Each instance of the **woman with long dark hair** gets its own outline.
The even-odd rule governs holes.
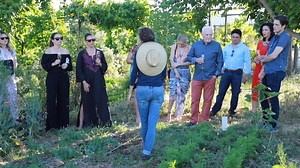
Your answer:
[[[11,47],[10,43],[10,39],[8,35],[8,34],[1,30],[0,31],[0,64],[4,67],[4,71],[1,70],[0,73],[1,74],[0,83],[3,87],[3,91],[1,88],[0,93],[0,106],[2,106],[3,100],[4,100],[3,93],[8,96],[8,100],[10,107],[11,115],[14,120],[18,120],[19,118],[18,103],[17,93],[17,89],[15,73],[14,73],[17,67],[17,59],[16,55],[17,55],[16,51]]]
[[[47,99],[47,112],[46,127],[46,131],[49,131],[51,129],[58,129],[63,128],[68,126],[69,122],[69,91],[70,85],[68,71],[72,71],[72,63],[70,55],[68,50],[62,47],[63,36],[60,33],[56,32],[51,35],[50,44],[50,48],[46,49],[42,57],[41,64],[43,68],[47,71],[46,85]]]
[[[88,33],[85,36],[85,40],[86,48],[80,51],[77,58],[76,69],[76,80],[81,83],[82,110],[79,110],[84,114],[79,116],[83,117],[83,122],[82,126],[97,126],[99,125],[107,127],[111,127],[112,124],[110,114],[108,103],[108,96],[106,90],[104,75],[107,69],[107,64],[103,52],[99,49],[95,48],[95,43],[96,39],[92,34]]]
[[[260,35],[264,38],[260,40],[259,41],[257,45],[257,51],[256,56],[254,60],[255,62],[255,66],[252,79],[252,111],[255,112],[257,111],[258,105],[258,100],[259,96],[258,91],[254,89],[255,87],[261,83],[261,79],[259,77],[259,73],[260,73],[262,69],[262,65],[259,60],[258,57],[265,57],[267,53],[270,41],[274,35],[273,28],[273,24],[271,23],[264,23],[260,28]]]

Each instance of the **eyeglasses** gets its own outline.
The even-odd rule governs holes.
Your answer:
[[[57,38],[53,38],[57,41],[61,40],[62,42],[63,38],[64,37],[55,37]]]
[[[85,41],[89,42],[93,42],[91,41],[95,42],[97,40],[95,39],[89,39]]]
[[[7,39],[8,41],[9,37],[1,37],[1,40]]]
[[[231,58],[232,56],[233,58],[234,52],[234,50],[232,50]]]

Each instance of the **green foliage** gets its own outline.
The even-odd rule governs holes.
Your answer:
[[[240,136],[236,141],[236,142],[232,148],[230,147],[228,147],[228,154],[224,159],[224,167],[227,168],[238,168],[242,167],[242,164],[246,158],[253,157],[255,153],[256,155],[256,150],[259,145],[260,140],[258,138],[256,133],[254,132],[253,132],[248,135],[244,137]]]
[[[220,42],[222,46],[224,46],[230,43],[231,43],[231,37],[230,33],[232,30],[237,28],[241,30],[243,34],[242,37],[242,42],[246,44],[250,49],[250,50],[254,50],[255,53],[256,51],[256,47],[258,39],[257,38],[257,33],[253,28],[253,26],[252,26],[247,23],[248,21],[246,17],[242,17],[239,19],[234,19],[236,20],[232,23],[229,23],[227,27],[226,26],[227,33],[225,36],[224,32],[225,34],[225,29],[224,27],[220,27],[215,30],[215,34],[214,39],[219,42]]]
[[[77,21],[80,30],[83,22],[87,21],[92,24],[105,31],[107,37],[105,43],[107,47],[114,48],[118,52],[122,52],[125,50],[126,54],[128,50],[135,42],[136,30],[143,25],[146,20],[146,18],[149,14],[149,9],[146,1],[142,0],[136,1],[128,0],[123,3],[118,3],[111,1],[106,2],[99,5],[92,2],[85,6],[84,0],[79,0],[72,2],[70,6],[65,6],[65,11],[64,15],[67,20],[69,19]],[[123,34],[124,31],[129,31],[128,34]]]
[[[287,166],[286,161],[287,163],[286,158],[287,154],[285,154],[283,149],[283,145],[281,142],[279,145],[278,143],[277,155],[279,158],[279,164],[281,165],[276,165],[272,167],[274,168],[278,168],[276,167],[285,168],[295,168],[298,166],[294,163],[292,163],[290,162]]]

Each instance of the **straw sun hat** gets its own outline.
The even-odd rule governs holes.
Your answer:
[[[137,53],[136,57],[137,65],[140,71],[146,75],[151,76],[155,76],[159,74],[163,71],[166,66],[167,60],[167,55],[165,50],[163,46],[158,43],[154,42],[146,42],[141,45],[138,50]]]

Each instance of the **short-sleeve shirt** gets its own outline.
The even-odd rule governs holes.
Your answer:
[[[279,47],[283,47],[283,49],[275,59],[269,62],[265,63],[265,68],[264,70],[265,74],[269,74],[273,73],[277,71],[286,71],[286,66],[287,66],[289,50],[290,50],[291,40],[290,36],[284,31],[278,35],[275,36],[271,39],[267,55],[270,55],[274,51],[277,46]]]

